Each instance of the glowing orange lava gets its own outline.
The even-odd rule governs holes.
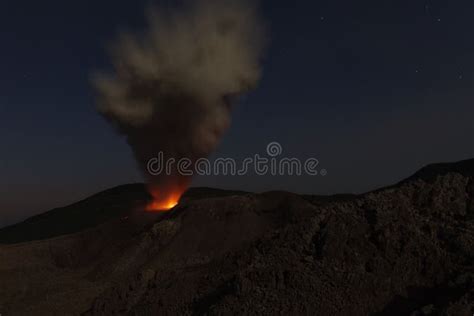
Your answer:
[[[154,200],[149,203],[146,207],[146,210],[152,212],[162,212],[170,210],[178,204],[182,193],[175,192],[163,197],[157,197],[156,198],[157,194],[152,194],[155,196]]]
[[[153,199],[146,207],[146,211],[153,212],[165,212],[170,210],[174,208],[179,202],[181,197],[189,186],[190,181],[190,177],[177,176],[173,177],[160,178],[158,183],[157,179],[152,179],[157,182],[152,182],[147,185],[147,188],[150,194]]]

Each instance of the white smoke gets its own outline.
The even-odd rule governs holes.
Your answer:
[[[168,157],[196,159],[207,156],[214,150],[230,123],[230,106],[233,99],[257,86],[261,72],[260,63],[264,41],[264,33],[255,5],[246,1],[198,1],[179,11],[152,10],[149,14],[149,29],[141,35],[122,34],[112,50],[115,73],[95,75],[94,82],[98,92],[98,109],[127,139],[144,171],[147,160],[163,151]],[[173,186],[175,182],[184,181],[171,177],[147,177],[151,183],[163,187]]]

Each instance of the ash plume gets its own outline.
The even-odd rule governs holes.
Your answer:
[[[214,150],[230,123],[231,103],[240,95],[256,87],[261,74],[260,63],[264,41],[264,33],[255,5],[246,1],[217,1],[197,1],[180,10],[167,11],[154,8],[149,13],[149,29],[141,35],[122,34],[111,50],[115,70],[113,74],[99,74],[94,77],[94,84],[98,92],[98,110],[121,134],[125,135],[149,184],[150,190],[156,199],[177,189],[184,191],[191,180],[178,174],[174,167],[171,175],[151,176],[147,171],[147,162],[162,151],[166,159],[188,158],[192,161],[207,156]]]

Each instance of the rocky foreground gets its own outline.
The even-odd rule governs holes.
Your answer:
[[[325,197],[305,196],[282,192],[258,194],[200,189],[191,190],[173,211],[165,214],[142,213],[141,207],[147,198],[142,186],[128,186],[106,192],[69,207],[53,211],[0,232],[0,315],[162,315],[189,314],[402,315],[474,315],[474,159],[453,164],[431,165],[399,184],[362,195]],[[80,211],[91,216],[90,222],[71,221]],[[92,218],[91,209],[101,216]]]

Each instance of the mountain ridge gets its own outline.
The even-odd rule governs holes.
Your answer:
[[[31,217],[19,223],[0,228],[0,244],[41,240],[78,232],[104,223],[108,220],[128,214],[133,208],[143,208],[150,198],[143,183],[121,185],[99,192],[72,204],[62,207],[55,208],[51,210]],[[358,196],[402,185],[408,181],[412,181],[416,179],[422,179],[426,181],[433,181],[437,176],[452,172],[459,173],[465,176],[474,176],[474,158],[451,163],[439,163],[429,164],[421,168],[412,175],[394,184],[361,194],[307,195],[303,195],[309,200],[314,202],[318,201],[322,202],[352,199]],[[202,187],[196,187],[189,190],[183,195],[183,199],[193,199],[246,194],[250,192]],[[120,200],[120,204],[115,203]]]
[[[397,185],[359,195],[330,197],[304,196],[288,192],[253,193],[200,189],[195,195],[188,193],[179,205],[167,213],[151,213],[134,210],[77,232],[46,239],[0,246],[0,313],[8,315],[54,314],[89,315],[256,314],[408,315],[425,315],[427,310],[439,315],[472,315],[474,308],[474,178],[457,166],[447,170],[445,164],[437,176],[414,177]],[[108,201],[120,204],[115,194]]]

